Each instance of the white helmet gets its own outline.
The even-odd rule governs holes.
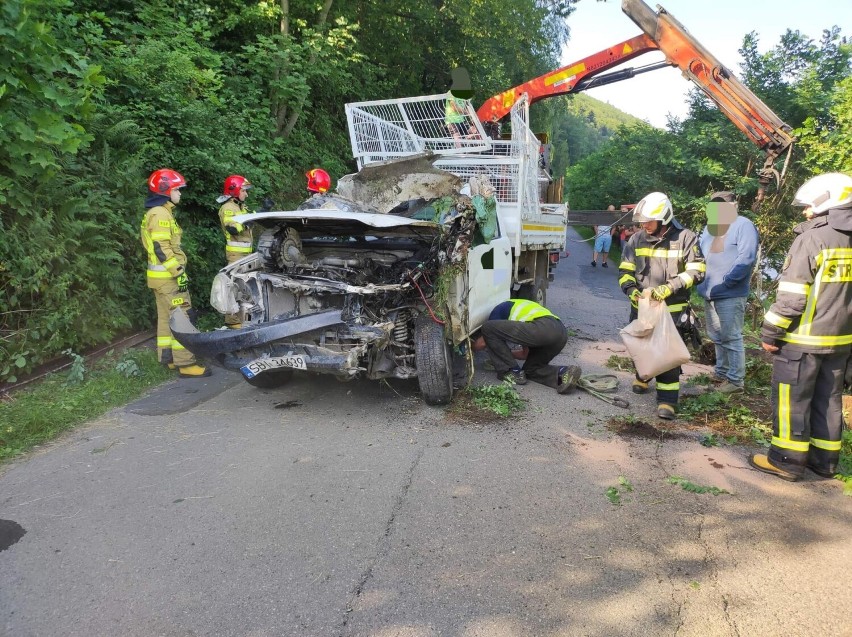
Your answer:
[[[795,195],[792,205],[797,206],[811,206],[813,214],[823,213],[832,208],[848,207],[852,202],[852,177],[842,173],[828,173],[816,176],[810,179],[799,188]]]
[[[673,219],[673,208],[670,200],[664,193],[658,192],[652,192],[644,197],[636,206],[633,213],[632,220],[635,223],[658,221],[662,224],[669,224]]]

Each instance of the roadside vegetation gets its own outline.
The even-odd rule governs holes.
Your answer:
[[[477,3],[449,0],[438,13],[427,0],[242,3],[93,0],[5,0],[0,13],[0,153],[0,233],[17,239],[0,243],[0,384],[17,379],[69,348],[78,351],[111,342],[117,334],[153,325],[154,307],[144,281],[144,256],[137,237],[146,177],[163,165],[182,171],[189,183],[178,211],[189,259],[190,288],[195,304],[204,310],[212,277],[224,261],[214,202],[226,174],[245,174],[255,186],[248,204],[255,209],[268,196],[277,207],[292,206],[303,199],[305,170],[320,165],[337,178],[354,170],[342,107],[348,102],[444,93],[449,87],[452,68],[464,65],[473,80],[474,104],[558,67],[571,29],[583,29],[572,14],[576,1],[486,0]],[[750,208],[758,189],[755,173],[761,153],[696,91],[687,116],[659,130],[583,95],[541,101],[531,109],[532,128],[550,136],[553,175],[566,177],[566,199],[574,209],[596,209],[611,203],[635,202],[653,189],[668,192],[683,223],[698,228],[709,191],[729,188],[741,195],[741,209]],[[826,23],[824,34],[785,33],[777,43],[760,43],[752,33],[742,43],[739,77],[791,127],[797,139],[785,179],[755,216],[768,262],[778,264],[792,238],[790,230],[799,213],[789,205],[794,189],[815,171],[852,171],[852,51],[838,28]]]
[[[125,404],[144,394],[148,389],[172,378],[175,374],[157,363],[155,351],[148,349],[133,349],[120,353],[110,352],[87,367],[83,358],[69,351],[73,362],[69,370],[48,375],[45,379],[36,382],[33,387],[20,390],[0,401],[0,462],[8,460],[54,438],[61,433],[87,421],[100,417],[111,409]]]

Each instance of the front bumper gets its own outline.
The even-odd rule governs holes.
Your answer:
[[[371,326],[349,325],[342,319],[340,310],[331,310],[289,319],[284,319],[254,326],[249,326],[236,330],[217,330],[210,332],[200,332],[193,326],[184,310],[178,307],[170,316],[170,328],[176,340],[196,356],[210,361],[226,369],[237,370],[259,358],[293,355],[302,355],[306,357],[307,371],[351,377],[364,370],[360,360],[371,345],[385,345],[389,340],[389,333],[381,328]],[[316,334],[333,327],[349,342],[358,342],[346,351],[337,351],[318,346],[315,341]]]

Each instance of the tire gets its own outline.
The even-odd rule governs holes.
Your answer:
[[[247,383],[254,387],[262,389],[272,389],[280,387],[289,382],[292,378],[294,373],[292,369],[280,369],[282,370],[268,371],[251,378],[244,378]]]
[[[545,307],[546,304],[548,281],[544,279],[535,279],[537,280],[533,283],[522,284],[516,294],[516,298],[531,300]]]
[[[415,359],[419,388],[425,402],[431,405],[442,405],[447,404],[453,399],[453,369],[451,351],[450,347],[445,338],[443,326],[434,322],[427,316],[422,316],[416,321],[414,336]]]

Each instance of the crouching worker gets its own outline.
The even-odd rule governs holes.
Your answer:
[[[187,259],[181,248],[182,231],[174,216],[174,211],[181,198],[181,190],[187,183],[180,173],[170,169],[161,169],[152,173],[148,180],[149,196],[145,203],[146,213],[141,224],[141,240],[147,254],[147,285],[152,291],[155,297],[157,312],[157,349],[160,363],[172,369],[176,367],[181,377],[204,377],[210,375],[210,370],[197,364],[194,356],[173,337],[169,325],[169,317],[172,310],[178,307],[191,311],[191,302],[188,290],[188,279],[185,268]]]
[[[630,321],[638,317],[638,300],[643,290],[650,289],[655,300],[665,302],[676,323],[680,314],[689,308],[690,288],[704,280],[706,267],[695,233],[683,227],[674,219],[671,201],[664,193],[652,192],[642,199],[634,209],[633,222],[641,225],[641,230],[632,236],[623,251],[622,261],[619,266],[620,274],[619,285],[631,302]],[[681,367],[677,367],[656,376],[658,417],[669,420],[674,419],[679,397]],[[650,379],[642,379],[637,376],[633,382],[632,389],[634,393],[645,393],[648,389]]]
[[[501,381],[510,378],[517,384],[522,385],[529,379],[555,389],[560,393],[567,393],[574,388],[581,374],[581,369],[576,366],[555,366],[548,363],[561,352],[567,341],[567,330],[559,318],[542,305],[529,300],[515,299],[498,304],[492,311],[488,319],[482,326],[481,335],[473,340],[472,348],[475,352],[486,349]],[[519,343],[524,349],[520,352],[514,352],[508,343]],[[522,369],[518,363],[518,359],[526,360]]]

